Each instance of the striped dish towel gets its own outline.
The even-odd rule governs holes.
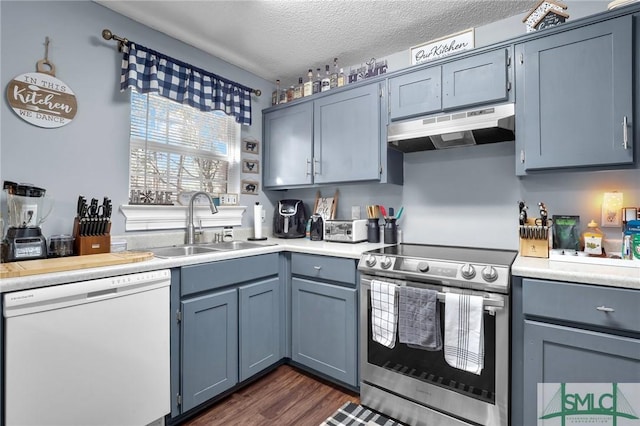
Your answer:
[[[444,354],[446,362],[452,367],[479,375],[483,369],[484,353],[483,314],[483,297],[474,295],[446,293],[445,297]]]
[[[376,280],[372,280],[371,285],[371,303],[372,309],[371,316],[373,340],[387,347],[392,348],[395,346],[398,312],[398,307],[396,301],[396,285],[391,283],[384,282]]]

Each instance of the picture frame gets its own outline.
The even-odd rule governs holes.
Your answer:
[[[254,154],[259,155],[260,153],[260,141],[257,140],[252,138],[246,138],[242,140],[241,149],[242,152]]]
[[[238,194],[232,193],[227,193],[225,194],[221,194],[219,195],[220,205],[223,206],[231,206],[238,205],[239,203],[239,199]]]
[[[313,212],[313,214],[317,214],[321,216],[324,221],[329,220],[335,219],[339,194],[337,189],[335,193],[332,197],[322,197],[320,191],[317,192]]]
[[[243,158],[242,161],[242,172],[245,173],[255,174],[259,174],[259,160],[255,159],[251,159]]]
[[[259,187],[259,183],[258,181],[250,180],[244,180],[244,178],[241,182],[241,193],[243,194],[254,195],[258,195]]]

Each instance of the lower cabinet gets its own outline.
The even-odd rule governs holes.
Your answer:
[[[514,312],[512,363],[513,369],[512,396],[513,416],[511,424],[529,426],[538,424],[542,414],[539,400],[538,384],[587,383],[640,383],[640,291],[635,290],[543,280],[514,278]],[[570,416],[569,406],[563,400],[557,402],[557,406]],[[582,397],[586,398],[590,392],[586,384]]]
[[[237,289],[232,289],[199,297],[182,302],[182,409],[186,411],[208,400],[235,385],[238,381],[238,322],[237,318],[238,308]]]
[[[358,347],[357,316],[358,312],[355,261],[351,259],[341,259],[329,257],[293,254],[292,258],[291,311],[291,330],[292,360],[299,364],[310,368],[326,376],[355,388],[358,384]],[[348,281],[327,281],[320,278],[311,279],[312,276],[320,277],[327,276]],[[295,274],[305,275],[304,279]]]
[[[177,307],[176,322],[172,329],[171,343],[172,347],[172,391],[175,395],[171,415],[175,417],[217,396],[279,361],[283,358],[282,344],[284,336],[283,317],[283,302],[279,272],[279,258],[277,253],[209,263],[180,268],[176,273],[181,279],[171,282],[181,290],[172,289],[172,306]]]

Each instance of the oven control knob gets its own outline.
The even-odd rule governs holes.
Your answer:
[[[424,273],[428,272],[429,268],[429,264],[426,262],[419,262],[417,266],[418,271]]]
[[[464,264],[461,269],[461,273],[462,277],[469,280],[475,277],[476,273],[475,268],[470,264]]]
[[[494,282],[498,278],[498,274],[497,270],[493,267],[491,266],[487,266],[487,267],[483,269],[482,274],[483,279],[488,282]]]
[[[376,264],[376,260],[375,256],[371,255],[368,255],[365,259],[365,263],[367,267],[372,267]]]
[[[392,262],[391,258],[387,256],[386,256],[382,258],[381,262],[381,266],[383,269],[387,269],[391,266]]]

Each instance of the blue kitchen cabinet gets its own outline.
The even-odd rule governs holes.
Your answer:
[[[441,66],[435,66],[430,68],[422,69],[406,74],[401,75],[390,78],[388,82],[389,88],[389,119],[392,121],[419,115],[424,115],[441,111],[442,107],[442,90],[441,86],[442,70]]]
[[[238,381],[238,301],[236,288],[182,301],[183,326],[182,331],[182,410],[186,411],[210,399],[235,385]]]
[[[304,185],[313,183],[312,167],[313,155],[313,104],[308,102],[289,106],[263,114],[264,151],[263,156],[263,184],[265,188],[273,188]]]
[[[533,171],[588,167],[607,168],[611,166],[628,165],[634,162],[632,124],[634,120],[633,99],[633,47],[632,16],[628,15],[556,33],[519,44],[516,48],[516,173],[521,176]]]
[[[299,365],[310,369],[330,379],[336,380],[353,388],[358,388],[358,347],[357,315],[358,311],[355,260],[299,254],[293,253],[292,258],[291,305],[291,330],[292,360]]]
[[[313,175],[314,183],[323,184],[344,182],[373,181],[380,179],[380,155],[381,151],[380,136],[380,90],[378,84],[369,84],[320,98],[314,102]]]
[[[382,102],[384,82],[375,81],[368,84],[359,84],[316,95],[308,99],[296,100],[294,104],[278,106],[263,112],[263,129],[264,151],[263,182],[265,189],[282,189],[318,185],[367,181],[371,182],[403,184],[403,154],[388,148],[386,142],[386,102]]]
[[[245,380],[279,362],[284,356],[284,298],[281,289],[279,254],[261,255],[186,266],[172,271],[171,308],[176,314],[176,320],[171,327],[171,380],[172,397],[171,417],[175,418],[198,406],[231,390]]]
[[[388,86],[389,90],[389,120],[394,121],[456,109],[492,103],[506,102],[512,99],[510,88],[510,58],[511,46],[478,53],[467,54],[458,59],[451,59],[446,62],[389,78]]]
[[[513,282],[512,367],[512,423],[526,426],[538,424],[538,383],[640,383],[640,291],[637,290],[524,278],[515,278]]]
[[[238,291],[239,299],[239,368],[240,382],[247,379],[279,361],[283,356],[281,349],[282,328],[281,319],[282,304],[280,288],[280,281],[278,276],[261,281],[239,287]]]
[[[505,102],[509,100],[510,90],[509,78],[510,48],[501,48],[442,64],[442,110],[448,110],[484,104]]]

